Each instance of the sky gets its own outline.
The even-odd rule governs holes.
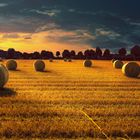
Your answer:
[[[0,49],[6,50],[9,48],[15,48],[16,50],[29,52],[36,51],[46,50],[53,51],[61,51],[65,49],[80,51],[93,48],[99,46],[103,49],[107,48],[112,51],[116,52],[119,48],[124,47],[128,50],[135,44],[140,44],[140,0],[0,0]]]

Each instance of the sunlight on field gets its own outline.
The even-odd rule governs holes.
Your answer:
[[[109,137],[138,138],[140,137],[140,78],[135,79],[126,77],[122,74],[121,70],[113,69],[111,61],[93,61],[93,68],[87,68],[83,67],[83,61],[64,62],[57,60],[52,63],[45,61],[46,65],[46,72],[36,72],[33,68],[33,61],[19,60],[18,63],[18,70],[10,72],[10,78],[5,90],[0,90],[0,137],[18,137],[23,138],[27,137],[40,138],[80,138],[78,137],[87,138],[105,138],[100,132],[81,112],[81,109],[88,114],[103,130]]]

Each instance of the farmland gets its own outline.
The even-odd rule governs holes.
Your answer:
[[[98,129],[82,112],[83,111],[86,113],[101,127],[105,134],[112,138],[118,137],[127,138],[140,138],[140,78],[128,78],[123,75],[120,69],[113,69],[111,61],[93,61],[93,67],[89,68],[83,67],[83,61],[77,60],[70,62],[64,62],[60,60],[57,60],[51,63],[45,60],[46,66],[46,72],[35,72],[33,65],[33,60],[18,60],[18,71],[10,71],[10,78],[5,88],[0,90],[0,138],[54,138],[84,138],[82,139],[91,138],[104,138],[103,134]]]

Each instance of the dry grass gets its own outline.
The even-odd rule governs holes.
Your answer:
[[[103,132],[112,138],[118,137],[129,138],[140,138],[140,78],[134,79],[125,77],[120,70],[114,69],[110,61],[94,61],[94,67],[88,68],[83,67],[83,61],[75,61],[71,63],[67,63],[62,61],[56,61],[52,63],[46,62],[47,72],[36,72],[33,68],[33,61],[25,61],[21,60],[17,62],[19,66],[17,71],[10,72],[10,79],[5,90],[0,90],[0,138],[42,138],[78,138],[83,139],[104,138],[101,132],[95,127],[91,121],[86,118],[81,111],[82,110],[88,114],[102,129]]]

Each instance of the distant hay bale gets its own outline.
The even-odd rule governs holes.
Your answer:
[[[116,60],[115,62],[114,60],[113,67],[117,69],[121,69],[123,65],[123,62],[119,60]]]
[[[53,59],[49,59],[49,62],[53,62]]]
[[[90,60],[85,60],[83,64],[84,64],[85,67],[91,67],[92,65],[92,61]]]
[[[3,60],[0,56],[0,62],[4,61]]]
[[[64,62],[67,62],[67,58],[64,58]]]
[[[3,88],[4,86],[8,81],[9,77],[9,73],[6,67],[2,64],[0,64],[0,88]]]
[[[44,61],[40,60],[38,60],[34,62],[34,67],[36,71],[42,71],[40,72],[44,71],[45,67],[45,65]]]
[[[127,76],[130,77],[135,77],[135,78],[139,76],[140,72],[140,66],[135,62],[129,62],[125,64],[122,68],[122,73]]]
[[[8,70],[16,70],[17,68],[17,62],[14,60],[9,60],[8,62],[7,60],[6,66]]]
[[[117,60],[114,59],[112,59],[111,62],[113,63]]]
[[[72,62],[72,60],[70,59],[67,60],[68,62]]]

